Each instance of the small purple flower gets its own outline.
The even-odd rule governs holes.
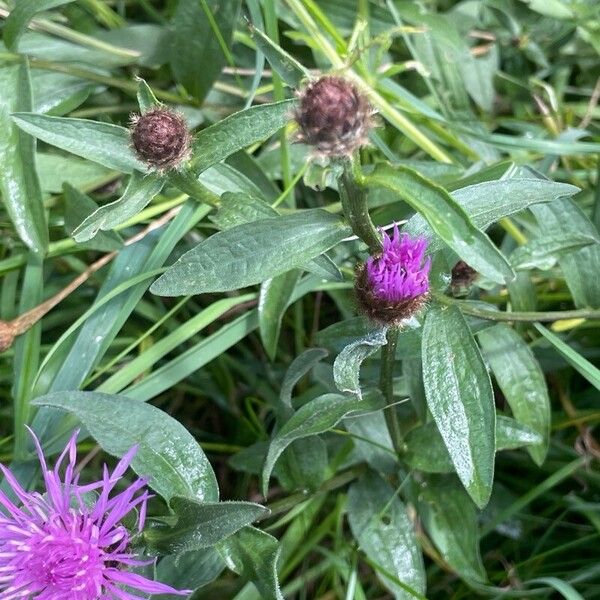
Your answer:
[[[151,495],[145,490],[146,480],[138,478],[122,492],[110,495],[133,460],[138,447],[133,447],[118,463],[111,475],[105,465],[102,480],[86,485],[79,485],[78,476],[75,472],[77,431],[74,433],[58,460],[53,470],[48,469],[38,440],[32,432],[44,477],[46,493],[26,492],[9,470],[0,464],[0,470],[19,501],[15,504],[0,489],[0,600],[11,600],[35,598],[45,600],[141,600],[129,590],[151,594],[190,594],[189,590],[180,591],[127,570],[126,568],[149,564],[154,561],[139,561],[128,550],[131,535],[120,521],[135,508],[139,509],[138,530],[142,530],[145,519],[147,501]],[[60,470],[68,455],[62,480]]]
[[[414,314],[422,305],[429,291],[429,273],[431,266],[431,258],[424,258],[428,240],[421,238],[412,238],[406,234],[401,234],[395,224],[393,238],[383,231],[383,248],[380,254],[369,257],[365,264],[360,267],[357,274],[356,286],[357,296],[360,308],[369,317],[384,324],[398,323]]]
[[[380,256],[369,258],[366,263],[367,279],[375,295],[383,300],[394,303],[414,298],[428,292],[429,288],[429,272],[432,260],[428,257],[423,264],[427,241],[423,238],[412,238],[405,234],[400,235],[397,225],[395,224],[393,238],[383,231],[383,251]]]

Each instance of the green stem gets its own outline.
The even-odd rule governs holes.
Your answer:
[[[452,305],[456,306],[465,314],[487,320],[507,322],[549,322],[568,319],[600,319],[600,309],[580,309],[563,311],[515,312],[504,312],[481,309],[471,306],[467,302],[456,300],[442,294],[434,293],[433,297],[439,302],[446,305]]]
[[[380,380],[380,387],[384,397],[387,406],[384,410],[384,415],[386,423],[392,442],[394,448],[397,454],[403,453],[403,438],[394,401],[393,381],[396,349],[399,331],[397,327],[391,326],[386,333],[387,343],[382,349]]]
[[[343,171],[338,180],[339,192],[343,210],[354,232],[368,247],[372,255],[381,252],[381,239],[369,215],[366,193],[366,188],[363,184],[363,177],[358,162],[354,159],[344,159],[342,163]]]

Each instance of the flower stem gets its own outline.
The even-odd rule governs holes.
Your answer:
[[[354,232],[368,247],[371,254],[378,254],[381,250],[381,238],[369,215],[366,193],[366,188],[363,184],[363,178],[358,161],[354,158],[348,158],[340,161],[343,168],[342,173],[338,179],[339,193],[344,213]]]
[[[457,306],[464,314],[487,320],[506,322],[549,322],[570,319],[600,319],[600,309],[581,309],[561,311],[557,311],[503,312],[499,311],[482,309],[472,306],[467,302],[454,299],[439,293],[433,293],[433,296],[440,304]]]
[[[397,414],[396,408],[393,404],[393,374],[395,362],[395,357],[399,331],[397,327],[391,326],[386,333],[387,343],[382,349],[380,380],[380,387],[384,397],[387,406],[384,410],[385,421],[392,441],[393,446],[397,454],[403,453],[403,438]]]

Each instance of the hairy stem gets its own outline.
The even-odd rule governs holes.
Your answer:
[[[368,246],[370,253],[375,254],[381,252],[381,238],[369,215],[366,193],[366,189],[362,183],[363,178],[357,159],[344,159],[341,163],[343,171],[338,180],[340,198],[344,213],[354,232]]]

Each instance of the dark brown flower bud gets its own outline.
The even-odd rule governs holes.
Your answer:
[[[459,260],[453,268],[451,272],[451,288],[454,294],[459,293],[460,291],[470,287],[478,277],[478,273],[464,261]]]
[[[367,100],[350,81],[336,76],[324,76],[308,85],[299,95],[299,105],[294,115],[300,129],[298,140],[313,146],[316,154],[327,156],[337,156],[350,155],[355,150],[366,143],[369,130],[373,127],[372,109]]]
[[[179,114],[169,109],[162,107],[156,107],[140,116],[136,115],[131,118],[131,141],[136,154],[139,159],[145,162],[151,167],[160,171],[172,169],[178,166],[189,156],[190,148],[190,136],[184,118]]]

